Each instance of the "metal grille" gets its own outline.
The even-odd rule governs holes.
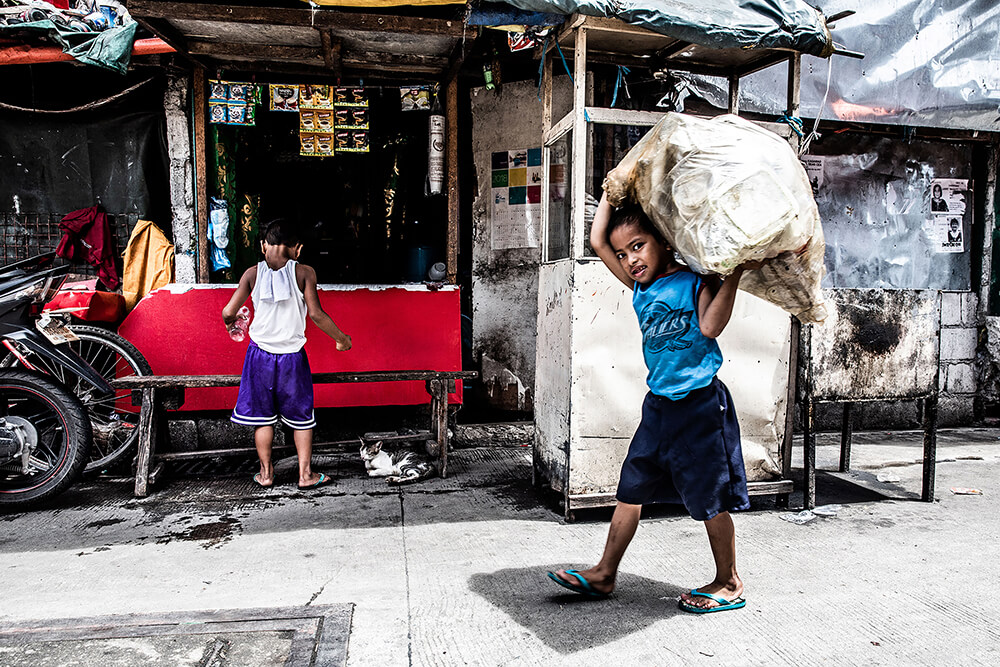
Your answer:
[[[59,223],[66,214],[0,213],[0,259],[4,265],[56,249],[62,236]],[[113,233],[112,243],[116,264],[121,269],[121,256],[132,230],[138,221],[138,214],[108,214],[108,224]],[[75,272],[87,275],[96,275],[96,269],[85,263],[75,263]]]

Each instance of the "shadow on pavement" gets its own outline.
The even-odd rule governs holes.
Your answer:
[[[610,598],[594,599],[568,592],[547,578],[546,571],[575,566],[569,563],[549,566],[499,570],[491,574],[482,573],[470,577],[469,588],[505,613],[513,620],[536,636],[549,647],[565,655],[609,643],[635,632],[643,630],[658,621],[684,613],[678,609],[676,600],[686,589],[672,584],[620,572],[615,593]]]

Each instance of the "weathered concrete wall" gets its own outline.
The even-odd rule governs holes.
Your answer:
[[[996,360],[1000,359],[1000,318],[988,318],[984,345],[980,350],[980,328],[978,324],[978,296],[972,291],[941,292],[938,422],[940,427],[968,425],[975,421],[974,402],[981,387],[982,397],[988,401],[1000,400],[1000,367]],[[854,428],[861,430],[895,428],[919,428],[922,416],[918,404],[913,401],[857,403],[854,408]],[[819,405],[817,423],[821,429],[837,430],[841,429],[841,404]]]
[[[477,195],[473,204],[472,294],[473,302],[473,350],[481,365],[482,379],[492,405],[498,409],[532,411],[535,377],[535,344],[537,333],[537,303],[540,248],[522,248],[493,250],[491,244],[491,152],[538,147],[542,145],[542,103],[539,99],[537,83],[531,82],[504,84],[499,90],[474,89],[471,93],[473,151],[478,185]],[[571,91],[567,77],[556,77],[554,83],[553,121],[560,119],[571,108]]]
[[[197,250],[197,236],[193,185],[194,181],[189,118],[190,78],[185,74],[169,73],[167,87],[164,97],[169,161],[169,181],[172,216],[173,240],[175,248],[175,282],[196,282]]]

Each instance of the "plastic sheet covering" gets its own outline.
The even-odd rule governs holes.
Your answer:
[[[1000,3],[977,0],[952,0],[933,2],[898,0],[860,3],[855,0],[815,0],[827,16],[851,8],[859,13],[835,23],[835,40],[865,54],[864,60],[833,57],[829,95],[821,117],[825,119],[958,129],[1000,131]],[[740,82],[740,109],[779,115],[785,110],[785,68],[773,68],[750,75]],[[815,118],[826,92],[828,63],[805,56],[802,67],[800,116]],[[724,81],[684,74],[690,78],[696,93],[720,108],[727,108],[727,89]]]
[[[623,2],[619,0],[504,0],[508,4],[530,11],[612,17],[687,42],[715,48],[782,48],[825,57],[832,52],[832,41],[821,14],[802,0],[701,0],[697,2],[681,2],[666,0],[648,0],[644,2]]]
[[[609,173],[603,187],[611,204],[618,207],[626,198],[637,202],[693,271],[727,275],[746,261],[772,260],[760,270],[747,272],[741,282],[741,288],[790,312],[806,323],[822,321],[826,315],[820,284],[824,274],[824,240],[819,216],[807,175],[793,150],[783,139],[735,115],[725,115],[709,120],[669,112],[633,147],[617,167]]]
[[[81,32],[57,25],[50,20],[37,21],[8,26],[0,25],[0,38],[17,38],[25,34],[45,34],[62,48],[63,52],[84,63],[97,66],[123,74],[127,71],[130,61],[137,24],[129,18],[127,24],[115,27],[99,32]]]

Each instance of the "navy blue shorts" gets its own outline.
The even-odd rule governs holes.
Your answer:
[[[729,391],[717,377],[710,384],[675,401],[649,393],[644,400],[641,422],[632,440],[622,468],[616,499],[629,504],[682,503],[694,520],[707,521],[721,512],[749,509],[745,470],[740,446],[739,427]]]
[[[294,430],[306,430],[315,427],[313,386],[309,363],[304,349],[296,353],[278,354],[266,352],[251,342],[245,356],[237,402],[230,420],[236,423],[253,426],[266,426],[276,424],[279,419]]]

